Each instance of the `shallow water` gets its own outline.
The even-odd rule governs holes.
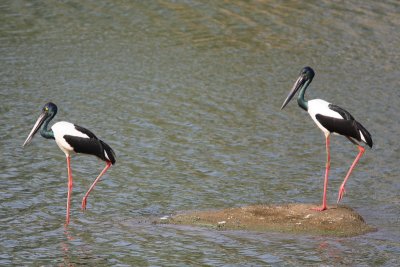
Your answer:
[[[253,266],[272,265],[287,266],[310,265],[334,266],[341,265],[395,265],[400,259],[399,196],[398,167],[400,147],[398,143],[400,102],[399,81],[400,6],[397,2],[349,1],[345,4],[328,1],[291,2],[249,1],[240,2],[164,1],[141,2],[75,1],[48,3],[25,1],[3,1],[0,5],[0,156],[0,265],[60,265],[133,266],[210,265]],[[322,193],[325,153],[324,136],[293,100],[282,112],[280,106],[297,77],[299,70],[306,65],[312,66],[317,72],[306,97],[327,99],[350,111],[373,134],[374,148],[367,150],[349,181],[343,203],[357,210],[369,224],[377,227],[377,232],[353,238],[336,238],[237,231],[216,231],[191,227],[152,225],[152,219],[186,210],[223,208],[258,203],[319,203]],[[88,128],[115,149],[118,160],[91,194],[86,213],[80,211],[80,199],[105,164],[94,157],[77,155],[72,158],[74,186],[70,227],[64,228],[67,181],[65,157],[53,141],[38,136],[23,150],[22,145],[44,104],[51,100],[59,106],[55,121],[66,120]],[[357,151],[345,138],[334,136],[331,140],[332,158],[328,202],[334,205],[339,186]]]

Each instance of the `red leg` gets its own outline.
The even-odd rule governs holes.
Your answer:
[[[67,155],[67,161],[68,179],[68,186],[67,203],[66,221],[65,225],[68,225],[70,220],[70,207],[72,191],[73,184],[72,171],[70,165],[70,157],[71,156]]]
[[[343,182],[340,187],[338,197],[337,203],[339,203],[343,197],[345,192],[345,185],[348,179],[354,168],[358,162],[365,151],[365,150],[362,146],[358,146],[359,152],[357,156],[351,166]]]
[[[112,165],[111,162],[107,161],[105,168],[102,171],[92,184],[87,192],[83,198],[82,203],[82,210],[85,210],[86,208],[87,199],[90,193],[93,189],[96,184],[102,176],[108,169]]]
[[[327,208],[327,191],[328,181],[330,166],[330,136],[329,134],[325,134],[326,138],[326,151],[327,155],[326,166],[325,178],[324,183],[324,189],[323,193],[322,206],[318,208],[313,208],[313,210],[320,211],[326,210]]]

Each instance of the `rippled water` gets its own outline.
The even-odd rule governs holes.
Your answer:
[[[278,1],[146,1],[63,1],[46,3],[22,1],[1,1],[0,8],[0,158],[0,265],[93,265],[97,266],[240,265],[321,265],[326,266],[349,265],[395,265],[400,260],[399,195],[399,116],[400,6],[397,1],[348,1],[344,3],[333,1],[284,2]],[[323,135],[294,101],[282,112],[280,106],[297,77],[298,72],[304,65],[311,65],[318,72],[306,96],[329,100],[349,110],[372,134],[375,147],[367,152],[349,181],[343,203],[356,209],[368,223],[377,227],[377,232],[354,238],[333,238],[238,231],[216,231],[191,227],[153,225],[151,219],[185,210],[222,208],[257,203],[319,203],[322,193],[325,151]],[[85,214],[80,211],[81,197],[105,164],[94,157],[77,155],[72,158],[72,168],[75,179],[70,227],[64,228],[67,181],[65,157],[53,141],[37,137],[23,150],[22,146],[44,103],[54,101],[60,109],[54,121],[67,120],[88,128],[112,146],[117,155],[117,161],[92,193]],[[357,151],[345,138],[335,136],[332,140],[332,168],[328,196],[328,203],[335,203],[338,188]]]

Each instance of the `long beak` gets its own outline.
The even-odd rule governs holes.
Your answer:
[[[25,141],[23,145],[23,147],[28,144],[29,144],[33,137],[37,132],[43,123],[46,118],[46,113],[44,112],[42,112],[37,120],[30,133]]]
[[[287,97],[283,103],[281,107],[281,110],[287,105],[296,93],[304,84],[306,80],[303,76],[300,76],[296,81],[293,87],[289,93]]]

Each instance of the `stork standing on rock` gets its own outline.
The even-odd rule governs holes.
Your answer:
[[[320,99],[306,100],[304,98],[306,89],[310,84],[315,74],[313,69],[310,67],[304,67],[301,71],[299,76],[290,92],[281,107],[282,110],[299,90],[299,94],[297,100],[299,106],[303,109],[308,112],[311,117],[316,124],[324,133],[326,140],[326,151],[327,155],[322,206],[314,209],[318,211],[322,211],[327,209],[327,202],[326,197],[330,164],[330,150],[329,146],[331,133],[342,135],[348,138],[353,144],[357,145],[359,152],[352,164],[340,187],[337,202],[339,202],[343,198],[345,191],[345,186],[348,179],[354,168],[365,151],[365,148],[361,145],[365,144],[372,148],[373,142],[370,134],[349,112],[338,106]]]

